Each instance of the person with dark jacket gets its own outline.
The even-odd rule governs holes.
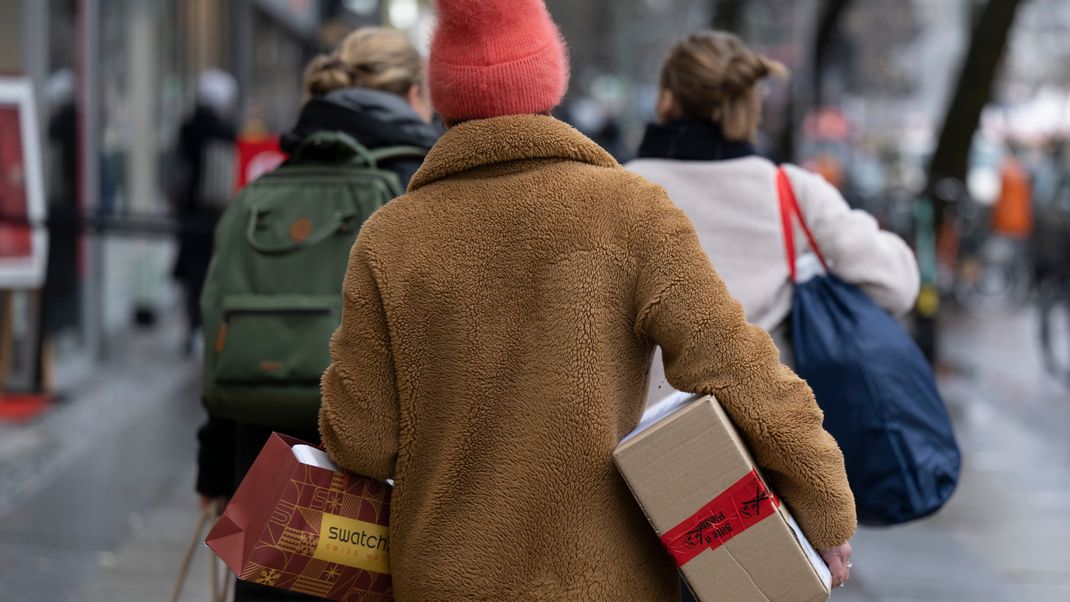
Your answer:
[[[172,275],[183,288],[188,326],[186,353],[192,353],[194,341],[201,326],[199,300],[213,250],[213,231],[233,191],[234,147],[237,131],[233,116],[237,95],[237,86],[232,75],[216,70],[209,70],[199,75],[196,107],[180,127],[177,146],[177,166],[174,203],[179,225],[179,251]]]
[[[432,116],[424,85],[422,57],[401,31],[369,28],[355,31],[346,38],[335,53],[315,58],[306,72],[306,89],[310,95],[293,130],[282,138],[282,148],[291,154],[314,134],[327,131],[346,133],[371,151],[402,146],[428,150],[437,142],[440,131],[429,123]],[[215,503],[219,509],[241,481],[271,434],[269,429],[212,416],[199,433],[198,479],[197,488],[204,506]],[[236,587],[236,601],[261,600],[309,600],[314,598],[239,581]],[[381,166],[397,174],[404,187],[422,163],[419,159],[405,158],[383,162]],[[313,443],[320,441],[318,432],[293,429],[285,434]]]
[[[34,380],[44,391],[53,393],[51,380],[53,352],[56,338],[64,331],[76,329],[80,322],[80,277],[78,268],[80,236],[79,225],[80,215],[77,190],[78,151],[77,138],[78,121],[74,95],[74,74],[64,68],[49,79],[47,93],[51,104],[55,107],[48,121],[47,140],[51,159],[47,222],[49,232],[46,274],[42,297],[42,309],[39,316],[38,343],[41,357]]]
[[[326,130],[341,131],[350,135],[363,145],[372,150],[389,147],[408,146],[429,150],[438,139],[439,131],[424,120],[404,99],[393,93],[367,88],[352,87],[336,90],[309,100],[302,111],[297,126],[282,138],[282,150],[291,154],[312,134]],[[407,185],[422,163],[422,159],[408,157],[383,162],[381,166],[397,173],[403,186]]]

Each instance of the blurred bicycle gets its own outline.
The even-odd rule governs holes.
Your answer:
[[[955,274],[953,293],[959,304],[970,312],[982,317],[990,317],[1009,314],[1021,309],[1028,303],[1033,287],[1033,268],[1026,245],[1021,241],[989,233],[983,233],[961,250]]]
[[[1021,309],[1027,304],[1032,293],[1034,272],[1029,246],[1026,241],[1003,235],[993,230],[990,208],[972,198],[966,186],[960,181],[948,179],[938,183],[934,193],[943,199],[947,208],[945,223],[940,236],[941,279],[943,292],[950,293],[961,307],[979,317],[991,317],[1009,314]]]

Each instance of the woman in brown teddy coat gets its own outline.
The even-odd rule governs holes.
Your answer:
[[[686,216],[671,203],[662,189],[622,169],[606,152],[568,126],[546,115],[564,97],[568,58],[542,0],[439,0],[440,25],[432,44],[429,78],[433,104],[452,127],[430,154],[404,197],[390,203],[365,224],[350,258],[342,323],[332,342],[333,364],[322,380],[321,439],[332,458],[350,471],[395,482],[391,511],[391,564],[398,601],[511,600],[679,600],[675,568],[614,468],[611,453],[641,417],[653,347],[662,346],[669,381],[679,390],[715,394],[736,423],[772,485],[790,506],[815,547],[842,551],[855,530],[854,508],[839,448],[822,427],[822,416],[807,385],[778,361],[778,353],[765,331],[751,325],[710,265]]]

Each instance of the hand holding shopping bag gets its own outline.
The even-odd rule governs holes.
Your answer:
[[[219,520],[208,535],[206,543],[242,580],[272,587],[334,600],[360,600],[364,602],[389,602],[393,600],[389,563],[389,515],[391,487],[386,483],[338,471],[322,452],[303,442],[276,433],[271,436]]]

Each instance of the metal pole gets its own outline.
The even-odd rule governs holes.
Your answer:
[[[100,206],[100,96],[101,92],[99,66],[100,50],[100,20],[101,0],[78,0],[78,23],[79,45],[77,63],[79,120],[78,187],[81,212],[96,212]],[[83,238],[84,264],[83,280],[85,295],[83,307],[83,330],[86,346],[93,358],[102,360],[106,354],[104,326],[104,279],[105,273],[103,241],[98,237]]]
[[[391,0],[379,0],[377,10],[378,24],[386,26],[390,26],[388,22],[390,5]]]
[[[41,109],[44,105],[44,85],[48,76],[48,68],[49,45],[48,26],[49,22],[47,2],[27,0],[24,3],[24,32],[23,45],[25,72],[32,81],[39,108],[37,112],[40,131],[39,140],[46,140],[45,133],[48,116],[46,111]]]
[[[128,206],[136,212],[148,212],[158,207],[157,180],[157,153],[156,76],[157,53],[154,40],[155,24],[151,6],[144,3],[133,4],[127,31],[127,40],[129,49],[128,72],[129,117],[132,127],[131,151],[127,159],[127,185],[130,192]]]
[[[238,123],[244,123],[247,111],[248,92],[251,83],[253,30],[253,14],[250,0],[232,0],[230,24],[231,34],[231,62],[230,69],[238,84],[239,96]]]
[[[129,114],[132,127],[131,152],[126,159],[127,170],[126,180],[130,198],[127,205],[135,211],[149,212],[161,205],[158,184],[158,147],[157,132],[159,120],[156,112],[158,52],[155,37],[157,6],[149,3],[138,3],[132,6],[127,33],[129,51],[128,64],[128,80]],[[135,318],[139,325],[155,324],[162,283],[155,277],[160,259],[159,248],[140,240],[135,248],[138,257],[134,262],[136,284],[133,299]]]

